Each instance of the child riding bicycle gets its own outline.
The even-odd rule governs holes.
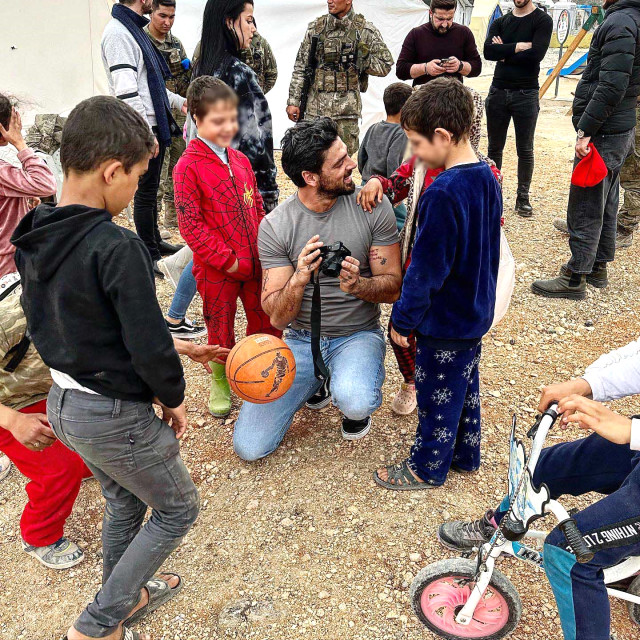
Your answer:
[[[544,549],[544,566],[557,602],[565,640],[610,640],[610,607],[602,570],[615,565],[626,557],[640,555],[640,418],[629,419],[608,409],[599,403],[640,393],[640,339],[601,357],[587,369],[583,377],[546,387],[543,391],[538,410],[545,411],[553,401],[559,401],[558,410],[563,424],[576,423],[583,429],[594,431],[586,438],[556,445],[542,451],[533,476],[534,485],[546,484],[553,500],[565,494],[577,496],[593,491],[607,496],[574,516],[578,527],[594,556],[590,562],[580,564],[569,550],[564,534],[556,527],[546,539]],[[489,541],[508,509],[506,498],[497,509],[472,522],[451,522],[441,525],[437,535],[443,545],[453,550],[468,551]]]

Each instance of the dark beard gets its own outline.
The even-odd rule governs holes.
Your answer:
[[[351,185],[348,186],[343,183],[339,186],[328,184],[321,175],[318,193],[321,196],[333,199],[338,197],[352,194],[356,188],[355,182],[352,181]]]
[[[441,35],[445,35],[449,31],[451,27],[436,27],[432,20],[431,19],[431,24],[432,28],[437,34]]]

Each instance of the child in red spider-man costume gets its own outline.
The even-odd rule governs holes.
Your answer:
[[[208,76],[201,76],[192,83],[187,94],[189,109],[198,129],[198,136],[192,140],[173,171],[175,202],[181,235],[193,251],[193,271],[203,303],[203,313],[208,332],[208,343],[231,348],[235,344],[234,325],[238,297],[242,301],[247,319],[247,334],[264,333],[280,336],[281,332],[271,326],[268,316],[263,312],[260,301],[262,276],[257,247],[258,227],[264,215],[263,203],[250,162],[246,156],[230,146],[238,132],[237,95],[222,80]],[[230,390],[223,365],[211,362],[212,380],[208,410],[216,417],[225,417],[231,409]]]

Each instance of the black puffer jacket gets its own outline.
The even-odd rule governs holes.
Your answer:
[[[640,93],[640,0],[618,0],[615,4],[606,11],[604,21],[595,32],[589,51],[587,66],[576,89],[573,105],[573,123],[575,128],[583,130],[587,135],[622,133],[633,128],[636,123],[635,109],[637,97]]]

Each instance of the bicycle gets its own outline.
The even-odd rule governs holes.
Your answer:
[[[530,455],[526,454],[524,443],[516,437],[516,416],[512,419],[508,480],[509,509],[489,542],[481,546],[473,560],[468,553],[457,559],[448,559],[433,563],[422,569],[411,584],[410,595],[414,611],[422,623],[435,634],[448,640],[497,640],[510,634],[518,625],[522,612],[522,605],[517,590],[508,578],[494,567],[501,555],[511,556],[528,564],[543,568],[543,552],[520,542],[526,537],[544,540],[549,532],[529,529],[532,523],[550,513],[556,518],[578,562],[589,562],[594,555],[579,531],[575,521],[559,502],[551,499],[548,488],[544,483],[537,489],[532,483],[533,474],[548,433],[558,418],[557,404],[553,404],[537,420],[527,434],[532,441]],[[604,571],[605,583],[610,596],[626,600],[631,620],[640,626],[640,556],[633,556]]]

